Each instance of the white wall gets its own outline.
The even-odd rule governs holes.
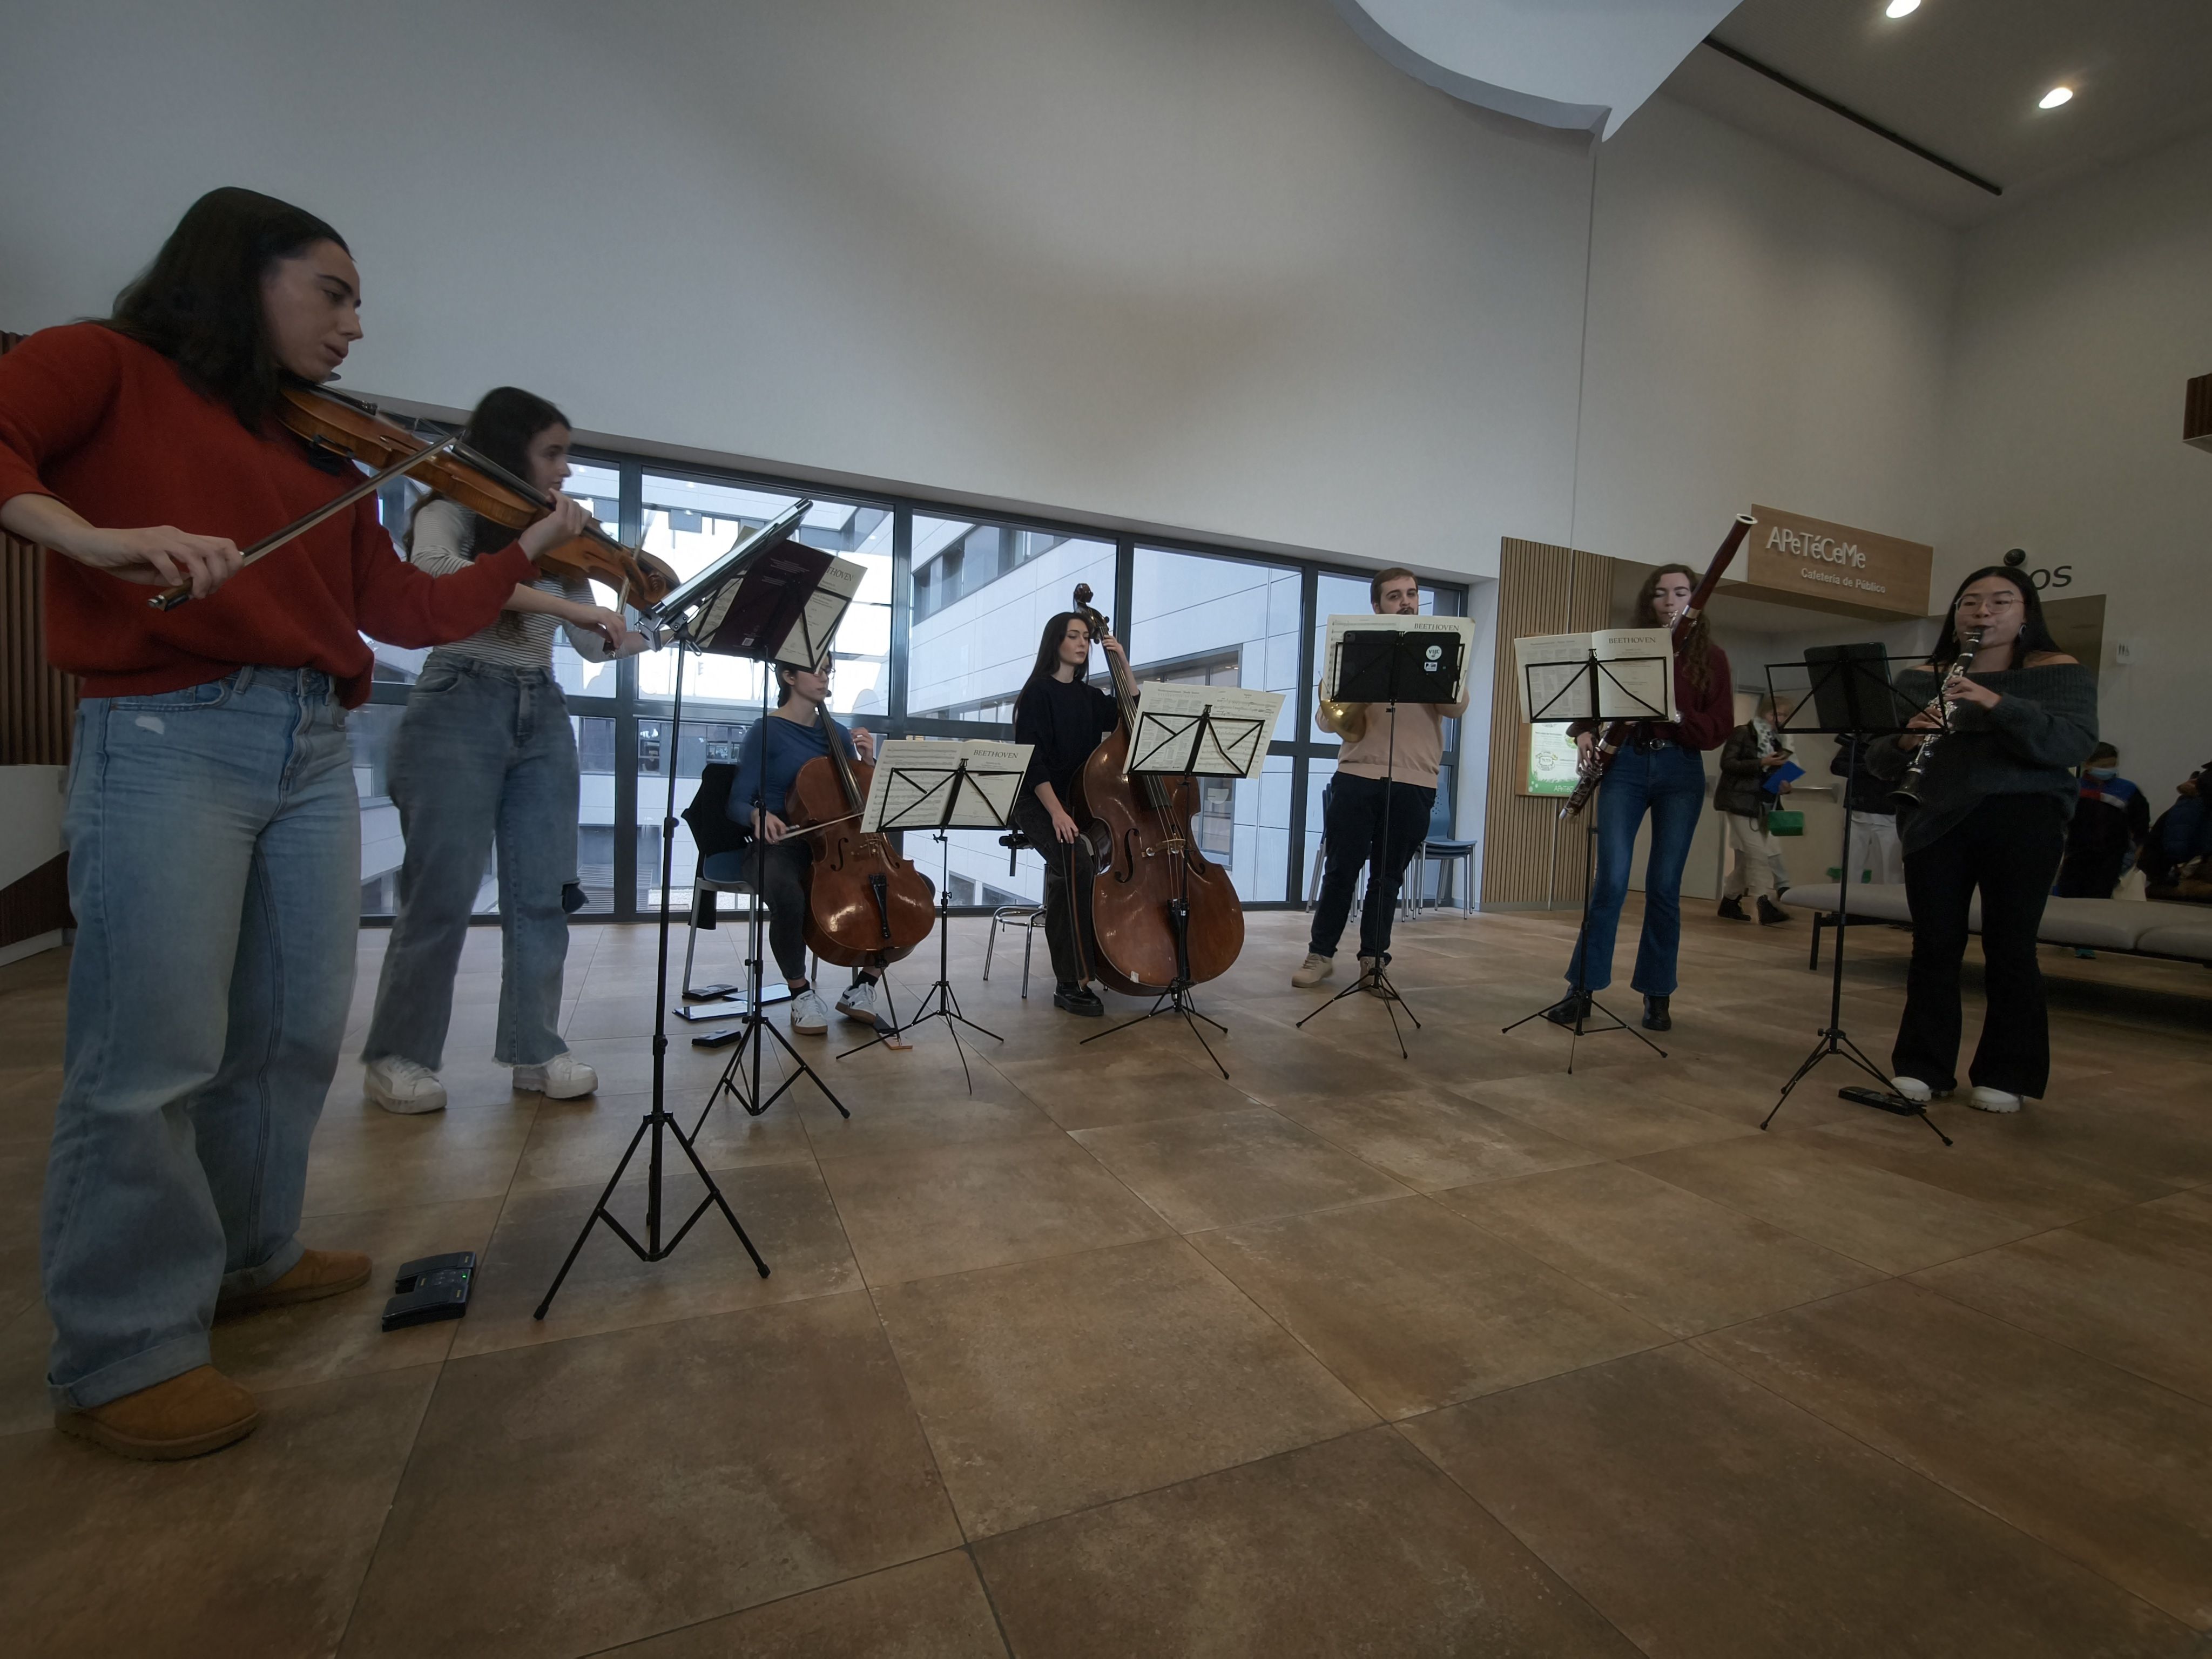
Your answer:
[[[2173,784],[2212,755],[2212,701],[2204,672],[2212,622],[2212,456],[2179,441],[2185,380],[2212,370],[2212,135],[2203,136],[2005,215],[1972,234],[1967,245],[1945,450],[1948,510],[1935,571],[1940,605],[1966,571],[2023,545],[2038,568],[2070,562],[2075,580],[2065,596],[2107,595],[2100,722],[2123,752],[2123,771],[2148,790],[2155,813],[2171,800]],[[2112,653],[2120,641],[2136,646],[2137,664],[2117,665]]]
[[[1644,565],[1680,559],[1702,569],[1735,514],[1759,501],[1915,540],[1936,541],[1942,520],[1937,457],[1958,256],[1956,234],[1663,96],[1650,101],[1599,151],[1573,545]]]
[[[195,195],[240,182],[308,204],[348,235],[364,269],[369,334],[346,374],[349,386],[461,407],[501,380],[532,386],[600,432],[1196,531],[1467,573],[1494,572],[1501,534],[1561,535],[1568,507],[1589,167],[1580,140],[1514,129],[1417,83],[1379,60],[1321,0],[1095,0],[1079,5],[969,0],[929,5],[544,0],[526,9],[398,0],[364,10],[258,0],[213,4],[90,0],[11,14],[0,137],[0,319],[21,330],[101,311]]]

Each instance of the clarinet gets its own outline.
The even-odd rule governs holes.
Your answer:
[[[1935,696],[1923,712],[1937,719],[1941,726],[1921,744],[1898,786],[1891,792],[1893,800],[1917,806],[1923,805],[1919,793],[1930,753],[1936,748],[1939,739],[1953,732],[1954,695],[1960,681],[1965,679],[1987,630],[1983,628],[1966,630],[1957,654],[1948,664]]]

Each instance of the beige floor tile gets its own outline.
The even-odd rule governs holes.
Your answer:
[[[1702,1350],[2199,1629],[2212,1627],[2212,1408],[1898,1280],[1701,1338]]]
[[[1442,1192],[1436,1200],[1678,1337],[1707,1330],[1872,1282],[1881,1276],[1875,1269],[1626,1165],[1608,1163]]]
[[[1402,1195],[1407,1188],[1269,1109],[1254,1107],[1244,1111],[1159,1120],[1076,1133],[1075,1139],[1177,1229],[1185,1231]]]
[[[1376,1419],[1293,1340],[1182,1241],[1170,1239],[893,1286],[874,1294],[945,1480],[971,1539],[1336,1436]]]
[[[1676,1346],[1468,1403],[1402,1425],[1410,1437],[1644,1651],[1718,1659],[2170,1659],[2183,1650],[2185,1627],[2166,1614],[1711,1359]]]
[[[1393,1419],[1665,1342],[1668,1334],[1425,1198],[1408,1198],[1193,1235],[1192,1241],[1222,1273],[1279,1321],[1382,1416]]]
[[[1851,1120],[1822,1126],[1815,1138],[1863,1162],[2011,1212],[2039,1227],[2060,1225],[2114,1208],[2166,1195],[2176,1188],[2148,1176],[2106,1168],[2051,1146],[2048,1114],[2033,1111],[2007,1116],[1939,1108],[1936,1113],[1957,1145],[1942,1157],[1928,1157],[1932,1139],[1918,1122],[1868,1110]]]
[[[1495,1521],[1390,1431],[1376,1428],[983,1541],[975,1552],[1017,1656],[1097,1659],[1168,1654],[1208,1659],[1307,1654],[1600,1656],[1633,1659],[1637,1650]]]
[[[1148,1048],[1133,1051],[1127,1057],[1102,1054],[1096,1046],[1085,1053],[1083,1064],[1073,1066],[1064,1059],[996,1060],[994,1066],[1065,1130],[1097,1128],[1202,1113],[1248,1110],[1254,1103],[1249,1094],[1215,1073]]]
[[[1079,1146],[1056,1133],[1051,1136],[989,1140],[921,1152],[902,1152],[826,1160],[821,1166],[855,1255],[870,1284],[881,1285],[1117,1244],[1168,1233],[1170,1227]]]
[[[367,1102],[325,1110],[311,1151],[303,1206],[305,1217],[404,1208],[418,1205],[501,1197],[511,1183],[539,1106],[537,1096],[517,1096],[509,1104],[413,1115],[394,1115]]]
[[[1641,1069],[1610,1065],[1579,1067],[1572,1075],[1558,1071],[1472,1080],[1456,1085],[1457,1091],[1474,1102],[1605,1158],[1620,1158],[1739,1137],[1748,1132],[1746,1125],[1651,1092]]]
[[[858,1294],[830,1297],[453,1361],[446,1366],[347,1636],[348,1659],[590,1653],[957,1546],[960,1539],[872,1310]]]
[[[623,1659],[1005,1659],[1007,1651],[973,1563],[963,1551],[954,1551],[825,1587],[631,1645],[623,1650]]]
[[[516,1194],[604,1181],[609,1178],[653,1104],[650,1093],[544,1102],[538,1109],[509,1188]],[[762,1164],[811,1162],[814,1152],[795,1109],[781,1102],[761,1118],[751,1118],[725,1096],[701,1117],[706,1091],[696,1089],[666,1097],[671,1115],[686,1132],[699,1125],[696,1145],[702,1160],[712,1169],[732,1169]],[[680,1150],[665,1149],[680,1161]]]
[[[1507,1114],[1498,1112],[1440,1085],[1378,1088],[1355,1097],[1284,1097],[1273,1103],[1282,1115],[1416,1191],[1429,1191],[1592,1162],[1600,1155]]]
[[[11,1651],[43,1659],[106,1659],[118,1655],[221,1655],[228,1659],[294,1659],[337,1650],[437,1376],[428,1366],[274,1390],[262,1396],[263,1423],[244,1443],[185,1463],[134,1463],[46,1429],[0,1438],[0,1596]]]

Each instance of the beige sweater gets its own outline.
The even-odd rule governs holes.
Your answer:
[[[1432,789],[1437,784],[1443,749],[1443,720],[1463,715],[1469,700],[1465,691],[1454,704],[1398,704],[1395,719],[1395,750],[1392,740],[1392,717],[1387,704],[1367,704],[1367,729],[1357,742],[1344,744],[1338,753],[1338,772],[1378,779],[1384,777],[1387,761],[1393,781]]]

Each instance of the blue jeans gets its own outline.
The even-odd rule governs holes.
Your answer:
[[[1624,748],[1606,775],[1596,799],[1597,849],[1585,931],[1577,946],[1583,988],[1595,993],[1609,986],[1617,927],[1626,897],[1638,830],[1648,808],[1653,831],[1645,877],[1644,915],[1632,988],[1645,995],[1671,995],[1675,988],[1681,876],[1705,794],[1705,778],[1701,755],[1670,744],[1654,751]],[[1571,987],[1577,980],[1577,957],[1571,957],[1566,977]]]
[[[71,902],[78,932],[70,969],[64,1078],[48,1163],[42,1242],[44,1295],[57,1332],[47,1376],[57,1410],[98,1406],[209,1363],[209,1329],[218,1293],[256,1290],[290,1271],[303,1250],[296,1237],[310,1140],[335,1070],[351,1000],[359,902],[359,809],[343,715],[321,672],[251,667],[182,692],[81,702],[65,821]]]
[[[412,690],[391,753],[388,788],[400,817],[405,851],[398,884],[398,908],[363,1053],[365,1062],[396,1055],[438,1070],[449,1028],[454,976],[488,856],[496,844],[502,971],[494,1059],[505,1066],[541,1065],[568,1048],[557,1031],[568,933],[561,888],[576,875],[579,766],[574,732],[561,691],[550,672],[434,656]]]

